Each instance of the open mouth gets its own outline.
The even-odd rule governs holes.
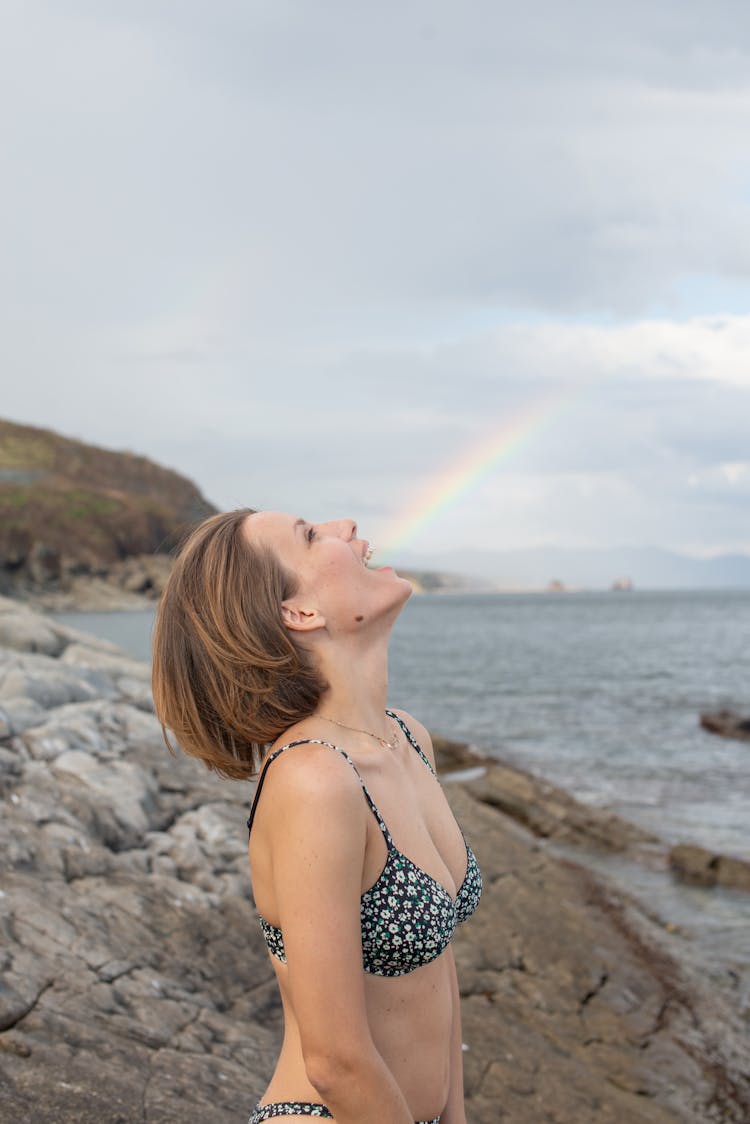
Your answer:
[[[363,557],[363,564],[367,567],[373,556],[374,552],[373,547],[369,546],[368,547]]]

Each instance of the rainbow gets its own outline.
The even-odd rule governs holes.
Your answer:
[[[386,528],[380,539],[383,548],[377,553],[390,555],[414,540],[428,526],[434,522],[517,452],[540,434],[578,400],[596,378],[589,377],[554,390],[510,418],[504,419],[501,425],[461,454],[451,465],[430,482]]]

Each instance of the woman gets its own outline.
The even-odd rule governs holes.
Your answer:
[[[429,733],[407,714],[386,709],[388,640],[393,623],[412,590],[391,567],[367,568],[371,552],[351,519],[315,524],[285,514],[244,509],[208,518],[193,532],[179,555],[161,601],[154,633],[154,700],[161,722],[175,733],[182,748],[225,776],[246,778],[261,770],[249,819],[253,893],[281,995],[286,1030],[275,1073],[249,1121],[253,1124],[279,1115],[332,1117],[341,1124],[465,1124],[459,995],[450,941],[457,922],[471,915],[481,894],[481,875],[435,776]]]

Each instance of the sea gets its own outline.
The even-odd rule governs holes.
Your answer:
[[[705,733],[698,722],[701,711],[728,707],[750,715],[750,590],[707,591],[510,594],[431,594],[411,597],[395,627],[391,648],[389,703],[413,713],[433,732],[464,741],[560,785],[586,804],[611,810],[657,834],[667,844],[687,842],[750,860],[750,744]],[[737,992],[741,1007],[750,1003],[750,894],[722,889],[693,888],[677,882],[662,863],[585,852],[569,851],[645,903],[662,921],[674,927],[687,952]],[[114,641],[140,659],[149,660],[153,611],[55,614],[59,620]]]

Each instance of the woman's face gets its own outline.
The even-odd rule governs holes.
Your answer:
[[[270,548],[285,568],[297,576],[298,590],[286,603],[285,622],[293,628],[305,623],[310,627],[325,625],[329,631],[350,631],[390,614],[394,616],[412,592],[411,585],[390,567],[368,568],[365,561],[369,543],[358,536],[356,523],[349,518],[322,523],[312,523],[292,515],[275,512],[257,512],[247,517],[244,529],[249,541],[262,544]],[[309,615],[290,619],[289,611]]]

